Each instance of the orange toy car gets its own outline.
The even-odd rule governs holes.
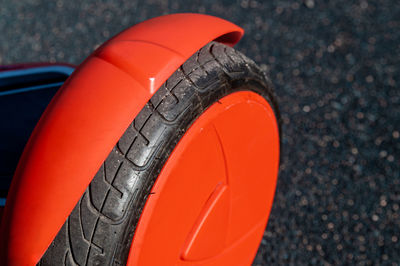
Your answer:
[[[271,84],[257,65],[232,47],[242,36],[243,30],[230,22],[210,16],[195,14],[174,14],[151,19],[128,29],[109,40],[74,70],[71,66],[50,65],[33,65],[19,69],[3,67],[0,73],[0,100],[10,104],[10,94],[15,102],[10,108],[23,108],[34,102],[31,98],[22,99],[50,88],[55,94],[36,125],[24,149],[9,188],[3,188],[5,206],[1,223],[1,261],[8,265],[167,265],[247,265],[252,262],[266,226],[274,195],[279,165],[279,134],[277,106]],[[9,126],[7,135],[18,137],[21,126]],[[41,96],[38,101],[50,100],[53,94]],[[25,116],[34,111],[20,111]]]

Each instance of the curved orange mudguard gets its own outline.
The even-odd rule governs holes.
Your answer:
[[[216,40],[232,46],[239,40],[243,33],[242,29],[224,20],[210,16],[195,14],[176,14],[155,18],[139,24],[121,33],[107,42],[83,63],[66,82],[53,99],[42,116],[24,150],[11,185],[1,225],[0,261],[8,265],[35,265],[43,255],[105,159],[123,133],[139,112],[155,92],[180,65],[199,49],[212,40]]]

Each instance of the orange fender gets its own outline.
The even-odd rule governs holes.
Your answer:
[[[113,147],[139,112],[160,86],[194,53],[210,41],[215,40],[233,46],[242,36],[243,30],[230,22],[211,16],[196,14],[174,14],[151,19],[130,28],[108,41],[85,60],[59,90],[45,111],[30,138],[22,155],[11,185],[1,225],[0,260],[8,265],[35,265],[45,252]]]

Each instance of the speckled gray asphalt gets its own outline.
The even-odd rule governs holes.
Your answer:
[[[0,0],[0,64],[35,61],[54,61],[78,64],[105,40],[129,26],[149,18],[168,13],[185,12],[199,12],[218,16],[233,21],[247,31],[237,48],[260,64],[270,77],[275,86],[281,108],[283,140],[280,175],[274,204],[269,223],[254,263],[255,265],[274,264],[370,264],[397,265],[400,260],[400,143],[400,3],[396,0],[369,1],[363,0],[320,1],[308,0],[302,1],[276,0],[264,1],[188,1],[184,0],[176,1],[66,1],[12,1]]]

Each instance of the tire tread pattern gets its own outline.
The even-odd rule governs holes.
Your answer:
[[[154,182],[167,158],[188,127],[206,108],[219,99],[245,84],[266,98],[277,111],[277,107],[270,82],[254,62],[232,48],[212,41],[193,55],[169,78],[153,96],[129,126],[98,171],[65,223],[39,263],[39,265],[125,265],[134,231],[148,195]]]

